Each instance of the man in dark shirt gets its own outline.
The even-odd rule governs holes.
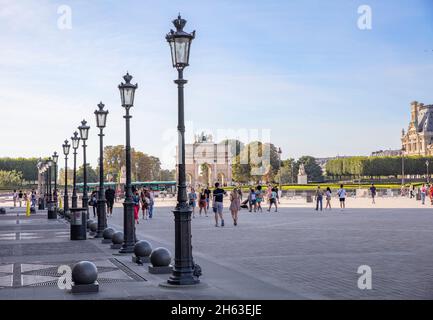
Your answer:
[[[205,190],[204,191],[204,192],[206,196],[206,200],[207,204],[206,203],[207,209],[208,211],[209,209],[209,207],[210,199],[211,192],[208,185]]]
[[[108,187],[105,192],[105,196],[107,203],[108,214],[111,216],[112,216],[114,202],[115,196],[115,190],[110,187]]]
[[[215,214],[215,222],[216,222],[215,226],[218,227],[218,216],[221,220],[221,227],[224,227],[223,210],[223,198],[226,193],[223,189],[219,188],[219,182],[215,183],[215,188],[213,192],[213,210]]]
[[[375,204],[376,188],[374,185],[375,184],[371,184],[370,190],[372,198],[372,203]]]

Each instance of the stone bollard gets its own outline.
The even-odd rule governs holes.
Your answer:
[[[113,228],[109,227],[105,229],[104,228],[103,235],[103,240],[102,238],[101,243],[105,244],[112,243],[112,239],[113,235],[116,231]]]
[[[89,235],[92,236],[96,236],[97,232],[98,225],[97,222],[93,222],[90,224],[90,228],[89,226],[90,230]]]
[[[150,256],[152,252],[152,248],[151,244],[147,241],[143,240],[140,240],[135,244],[134,249],[134,254],[135,254],[132,258],[132,262],[142,265],[144,263],[149,263],[150,261]]]
[[[121,249],[123,242],[124,238],[124,234],[122,232],[118,231],[114,233],[112,237],[112,245],[109,247],[112,249]]]
[[[148,267],[149,273],[156,274],[168,274],[172,272],[172,266],[170,265],[171,259],[171,254],[168,249],[161,247],[154,249],[151,253],[150,257],[150,261],[152,265]]]
[[[90,229],[90,225],[94,222],[96,222],[94,220],[90,219],[88,219],[87,222],[86,227],[88,232]]]
[[[96,266],[94,263],[87,261],[81,261],[73,266],[72,271],[72,287],[71,291],[73,294],[80,293],[93,293],[99,291],[99,285],[97,281],[98,271]]]

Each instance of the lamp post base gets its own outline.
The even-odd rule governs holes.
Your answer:
[[[133,205],[132,201],[127,200],[123,203],[124,207],[124,242],[121,249],[121,250],[118,252],[122,254],[127,253],[132,253],[134,252],[135,240],[135,223],[134,218]]]
[[[194,264],[192,255],[191,234],[191,218],[192,210],[187,206],[178,208],[173,211],[175,218],[175,256],[173,270],[172,274],[166,282],[170,285],[195,285],[200,283],[199,279],[194,274]]]
[[[55,209],[54,204],[54,203],[50,201],[49,200],[47,208],[48,206],[48,218],[49,220],[53,220],[57,219],[57,213]]]

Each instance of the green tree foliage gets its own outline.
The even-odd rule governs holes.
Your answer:
[[[340,158],[327,161],[326,168],[327,175],[336,177],[347,176],[353,177],[358,176],[367,176],[371,177],[384,176],[397,176],[402,174],[402,157],[350,157],[348,158]],[[433,157],[413,156],[408,157],[404,157],[405,174],[412,175],[426,175],[426,161],[427,159],[431,165],[433,170]]]
[[[99,180],[99,176],[96,170],[94,170],[89,164],[87,167],[87,182],[89,183],[98,182]],[[78,170],[77,171],[77,183],[83,183],[84,181],[84,166],[80,166]]]
[[[172,181],[176,180],[176,170],[172,170],[162,169],[160,172],[160,176],[159,180],[162,181]]]
[[[0,187],[16,187],[21,185],[23,181],[23,177],[21,172],[18,172],[14,170],[10,171],[0,170]]]
[[[232,160],[241,153],[245,146],[241,141],[234,139],[227,139],[222,141],[218,144],[223,145],[228,145],[229,147],[229,157],[230,155],[232,156]]]
[[[37,181],[38,177],[37,178],[38,172],[36,166],[38,162],[38,158],[13,158],[8,157],[4,158],[0,158],[0,170],[7,171],[14,171],[22,173],[22,179],[26,181]]]

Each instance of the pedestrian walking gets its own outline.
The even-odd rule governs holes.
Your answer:
[[[254,208],[254,212],[256,212],[257,205],[256,202],[256,193],[254,189],[252,188],[251,187],[250,192],[248,197],[249,211],[250,212],[252,212],[253,207]]]
[[[340,186],[340,188],[337,192],[338,197],[339,195],[340,206],[341,210],[345,209],[346,189],[345,191],[344,187],[342,183]]]
[[[206,216],[207,218],[207,208],[208,200],[207,195],[205,191],[206,190],[202,188],[199,195],[199,215],[201,216],[203,209]]]
[[[326,204],[325,209],[329,208],[330,211],[331,209],[331,204],[332,192],[330,188],[331,187],[327,187],[325,195],[326,195]]]
[[[256,202],[256,206],[257,212],[262,212],[262,209],[261,204],[263,200],[263,195],[262,186],[260,185],[259,184],[256,188],[255,194]]]
[[[192,187],[191,186],[191,191],[188,195],[189,203],[189,205],[192,209],[193,218],[195,218],[195,209],[197,202],[197,195],[194,188]]]
[[[229,209],[230,209],[233,221],[234,226],[237,226],[238,222],[238,213],[240,209],[240,199],[238,191],[237,192],[236,187],[230,194],[230,205]]]
[[[204,191],[206,195],[206,196],[207,211],[206,212],[209,210],[209,206],[211,198],[211,192],[208,185],[207,185],[205,190]]]
[[[140,201],[140,197],[138,191],[135,191],[132,198],[133,202],[134,210],[134,215],[135,223],[138,224],[139,224],[139,217]]]
[[[320,211],[322,211],[323,205],[323,199],[324,193],[320,186],[318,186],[315,194],[316,204],[316,209],[314,210],[318,211],[319,209],[319,203],[320,205]]]
[[[115,190],[113,189],[109,186],[106,190],[105,192],[105,196],[107,205],[107,210],[108,214],[110,217],[112,216],[114,203],[115,197]]]
[[[16,189],[14,189],[13,193],[13,197],[14,207],[15,207],[17,206],[18,194]]]
[[[142,213],[142,219],[148,220],[148,212],[149,204],[150,200],[148,198],[146,193],[146,189],[145,190],[144,187],[140,193],[140,197]]]
[[[271,191],[268,199],[269,201],[269,206],[267,211],[270,212],[273,204],[275,207],[275,212],[277,212],[277,200],[276,198],[277,194],[274,188],[271,188]]]
[[[89,202],[89,205],[92,206],[93,210],[93,217],[96,218],[97,200],[97,191],[93,191],[91,194]]]
[[[427,189],[425,184],[422,184],[422,186],[420,190],[422,205],[425,205],[425,201]]]
[[[376,188],[372,182],[370,189],[370,191],[372,199],[372,204],[375,204],[376,190]]]
[[[19,207],[22,207],[23,193],[21,189],[18,194]]]
[[[154,202],[155,201],[154,199],[155,197],[154,192],[151,188],[148,192],[149,204],[148,212],[150,220],[153,216]]]
[[[213,201],[213,210],[215,214],[215,227],[219,226],[218,222],[218,218],[220,218],[221,222],[221,227],[224,227],[223,206],[223,198],[225,194],[226,196],[226,192],[224,189],[220,188],[220,185],[217,181],[215,184],[215,188],[213,191],[213,197],[212,195]]]

